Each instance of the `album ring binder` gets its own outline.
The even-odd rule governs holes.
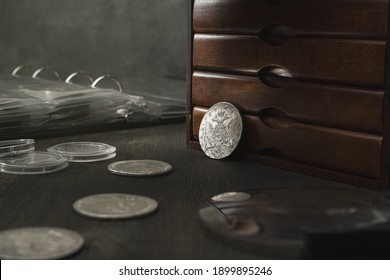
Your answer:
[[[106,79],[112,80],[118,86],[118,90],[119,92],[123,92],[123,87],[121,83],[117,78],[112,75],[105,75],[98,78],[93,82],[91,86],[92,88],[96,88],[98,84],[102,81]]]
[[[49,67],[43,67],[38,69],[33,73],[32,78],[40,78],[39,75],[44,72],[50,72],[55,76],[58,81],[61,81],[61,78],[58,72]]]
[[[65,81],[67,83],[73,84],[72,81],[75,78],[79,76],[81,76],[87,78],[91,84],[95,81],[94,80],[92,76],[86,72],[84,71],[77,71],[69,75]]]
[[[30,65],[26,64],[22,64],[18,66],[12,71],[12,76],[20,76],[20,74],[21,70],[30,68],[35,70],[32,71],[34,72],[37,67]]]

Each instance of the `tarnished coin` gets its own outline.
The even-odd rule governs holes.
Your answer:
[[[103,219],[122,219],[142,216],[153,212],[158,208],[158,203],[154,200],[147,197],[135,195],[116,193],[110,193],[106,194],[97,194],[82,198],[76,201],[73,206],[74,210],[80,214],[89,217]]]
[[[242,192],[226,192],[212,197],[211,199],[214,201],[219,202],[233,202],[242,201],[250,199],[250,194]]]
[[[128,176],[143,177],[147,177],[165,175],[170,173],[172,169],[172,166],[166,162],[154,160],[129,160],[125,161],[120,161],[111,163],[108,167],[108,170],[112,173],[118,175]]]
[[[237,108],[231,104],[226,102],[220,102],[211,107],[204,116],[200,124],[199,137],[200,146],[207,156],[214,159],[220,159],[228,157],[235,150],[239,143],[243,128],[243,124],[241,116]]]
[[[0,259],[59,259],[70,255],[81,249],[84,243],[83,237],[79,234],[73,231],[61,228],[41,227],[29,227],[25,228],[19,228],[7,230],[0,232]]]

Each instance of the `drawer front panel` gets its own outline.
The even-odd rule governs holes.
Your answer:
[[[195,32],[214,33],[245,34],[258,34],[269,25],[279,23],[287,27],[296,35],[317,36],[367,38],[385,38],[387,33],[387,22],[388,0],[305,0],[283,1],[261,0],[194,0],[193,23]],[[276,5],[275,2],[282,2]]]
[[[285,118],[273,117],[260,118],[256,116],[243,115],[244,127],[243,138],[247,152],[260,154],[272,157],[282,157],[289,161],[297,162],[312,165],[323,168],[357,175],[372,178],[379,178],[381,167],[381,147],[382,137],[368,134],[332,128],[317,126],[295,122]],[[207,109],[203,107],[195,107],[193,110],[193,133],[195,138],[198,137],[200,122]]]
[[[379,87],[383,87],[384,83],[385,41],[330,39],[309,39],[305,38],[295,39],[282,46],[273,46],[266,43],[259,37],[251,36],[195,34],[193,45],[193,65],[195,69],[229,72],[233,72],[256,75],[264,68],[276,65],[285,69],[295,79],[301,79]]]
[[[225,101],[234,104],[242,112],[254,115],[285,114],[291,118],[298,121],[359,131],[381,134],[383,130],[382,125],[383,90],[366,89],[299,81],[288,81],[280,88],[273,88],[264,84],[258,77],[213,73],[209,72],[195,71],[192,80],[192,103],[200,106],[209,107],[216,103]],[[281,79],[280,84],[284,84],[283,77],[272,77],[274,82],[278,83],[277,78]]]

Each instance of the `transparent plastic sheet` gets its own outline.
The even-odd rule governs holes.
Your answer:
[[[2,138],[10,138],[14,133],[33,132],[94,126],[115,123],[157,122],[161,120],[177,119],[184,118],[185,114],[184,88],[183,86],[182,99],[164,96],[165,92],[159,92],[163,87],[158,86],[157,90],[143,86],[142,90],[134,89],[130,81],[128,85],[132,94],[124,93],[111,89],[96,88],[84,85],[77,85],[60,81],[43,79],[21,76],[14,76],[10,74],[0,74],[0,134]],[[171,89],[165,89],[169,95]]]
[[[123,82],[125,88],[131,88],[131,93],[135,95],[143,96],[146,101],[146,106],[148,107],[148,111],[150,115],[157,119],[167,120],[171,119],[180,118],[180,117],[184,119],[186,111],[186,98],[185,100],[186,83],[184,80],[166,77],[167,78],[163,78],[153,78],[151,83],[150,78],[130,78]]]

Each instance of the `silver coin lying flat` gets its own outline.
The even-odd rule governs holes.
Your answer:
[[[214,201],[219,202],[235,202],[242,201],[250,199],[250,194],[242,192],[228,192],[220,194],[219,194],[210,198]]]
[[[109,172],[118,175],[128,176],[143,177],[148,177],[164,175],[168,174],[172,171],[172,166],[166,162],[154,160],[128,160],[126,161],[120,161],[111,163],[108,167]]]
[[[213,159],[220,159],[225,158],[232,154],[238,145],[243,131],[243,124],[241,116],[237,108],[232,104],[225,102],[221,102],[212,106],[205,114],[201,122],[199,132],[199,142],[202,149],[207,156]]]
[[[7,230],[0,232],[0,259],[59,259],[70,255],[81,249],[84,244],[84,240],[81,235],[73,231],[61,228],[39,227],[29,227],[25,228],[19,228]]]
[[[98,194],[85,197],[76,201],[73,206],[74,210],[81,215],[93,218],[106,219],[120,219],[137,217],[147,215],[157,210],[158,204],[155,200],[147,197],[136,195],[113,193],[109,193],[107,194]]]

